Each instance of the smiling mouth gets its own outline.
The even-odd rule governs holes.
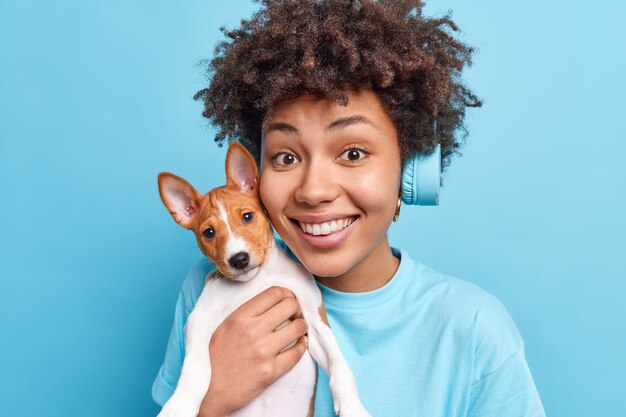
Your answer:
[[[318,223],[307,223],[299,221],[294,221],[300,228],[304,233],[309,235],[316,236],[323,236],[332,234],[341,231],[349,226],[357,220],[358,216],[352,216],[344,218],[332,220],[330,221]]]

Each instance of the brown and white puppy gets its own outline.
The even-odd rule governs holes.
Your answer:
[[[159,417],[196,417],[210,383],[211,367],[208,346],[214,331],[235,309],[256,295],[273,286],[286,287],[294,293],[301,307],[302,315],[308,325],[308,349],[296,366],[272,384],[250,404],[230,414],[237,417],[267,416],[303,417],[312,415],[313,398],[315,394],[316,372],[314,360],[328,373],[336,413],[343,417],[369,417],[360,401],[353,375],[337,344],[325,318],[325,311],[320,292],[312,275],[275,244],[271,227],[263,211],[258,194],[257,183],[258,169],[253,158],[241,144],[231,143],[226,158],[227,184],[202,195],[183,179],[168,173],[160,173],[158,181],[161,198],[177,223],[195,233],[201,251],[213,262],[220,274],[209,274],[216,279],[207,279],[204,289],[185,325],[185,356],[181,374],[175,392],[160,412]]]

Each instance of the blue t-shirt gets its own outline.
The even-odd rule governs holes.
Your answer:
[[[437,417],[473,416],[478,417],[537,417],[545,414],[525,358],[523,341],[507,310],[495,297],[471,283],[442,274],[414,260],[404,251],[393,251],[401,259],[399,267],[392,279],[380,289],[364,293],[341,293],[319,284],[327,311],[328,319],[339,345],[355,376],[362,402],[373,417],[412,416]],[[184,282],[176,306],[174,322],[169,339],[164,362],[153,385],[152,396],[162,406],[172,394],[180,374],[184,353],[184,324],[203,288],[205,276],[214,266],[204,258],[194,265]],[[316,394],[315,417],[335,417],[326,374],[320,369]]]

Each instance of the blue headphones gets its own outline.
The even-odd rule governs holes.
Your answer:
[[[404,164],[402,173],[401,184],[401,194],[402,202],[411,205],[438,205],[439,198],[441,160],[441,151],[439,143],[431,154],[419,154],[412,157]]]

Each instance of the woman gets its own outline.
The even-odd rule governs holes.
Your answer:
[[[461,69],[469,63],[472,50],[452,37],[457,28],[449,18],[424,19],[420,1],[268,1],[254,17],[226,35],[232,40],[219,45],[211,65],[211,85],[195,96],[204,100],[205,114],[219,129],[218,142],[238,138],[261,162],[259,194],[273,225],[290,250],[317,279],[327,308],[329,322],[354,373],[364,405],[373,416],[543,416],[543,409],[525,360],[523,342],[505,308],[494,297],[471,284],[441,274],[411,259],[408,252],[391,248],[386,233],[399,208],[401,164],[414,154],[431,152],[439,143],[445,167],[459,146],[455,133],[461,128],[466,107],[481,103],[459,80]],[[291,292],[274,287],[239,307],[217,330],[211,342],[212,379],[199,415],[221,417],[249,402],[296,363],[306,348],[306,324],[299,318],[277,332],[269,325],[299,316]],[[153,397],[161,406],[173,392],[183,360],[183,325],[202,289],[205,275],[213,267],[206,260],[194,266],[183,285],[164,363],[153,387]],[[334,416],[326,374],[320,371],[314,415]],[[294,341],[298,342],[285,352],[281,350]]]

